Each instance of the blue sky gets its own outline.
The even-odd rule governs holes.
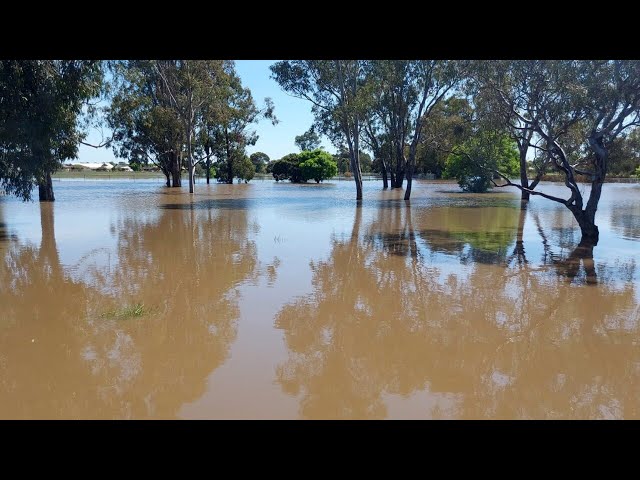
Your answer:
[[[274,127],[269,120],[263,120],[254,126],[259,136],[257,143],[247,149],[249,154],[258,151],[265,152],[271,159],[277,159],[289,153],[299,151],[294,143],[295,136],[303,133],[312,125],[311,103],[305,100],[295,98],[285,93],[270,76],[269,66],[275,61],[267,60],[242,60],[236,62],[236,69],[246,87],[249,87],[255,100],[259,107],[264,106],[264,97],[271,97],[275,105],[275,113],[280,122]],[[79,162],[102,162],[121,161],[114,157],[112,150],[103,148],[97,149],[81,145],[79,149]],[[89,134],[88,143],[99,144],[102,137],[99,131],[94,131]],[[332,153],[335,149],[327,139],[323,137],[322,145]],[[105,129],[103,133],[107,138],[110,132]]]

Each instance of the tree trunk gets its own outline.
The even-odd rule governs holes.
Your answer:
[[[398,159],[398,161],[396,167],[395,181],[393,185],[392,184],[392,188],[402,188],[403,186],[405,171],[402,159]]]
[[[38,184],[39,190],[39,201],[53,202],[55,200],[54,195],[51,174],[47,172],[44,179]]]
[[[406,171],[407,183],[407,187],[404,196],[404,200],[409,200],[410,198],[412,186],[413,166],[412,162],[410,161],[407,167]]]
[[[519,149],[520,173],[520,178],[522,187],[529,188],[526,157],[528,146],[520,146]],[[529,201],[530,196],[529,192],[521,190],[521,201],[525,202]]]
[[[591,247],[597,245],[599,238],[599,230],[597,226],[592,220],[588,219],[586,215],[583,212],[576,217],[581,230],[581,239],[579,245],[583,247]]]
[[[359,154],[357,150],[351,154],[351,166],[354,180],[356,184],[356,199],[361,201],[363,197],[362,188],[362,177],[359,162]]]
[[[353,146],[351,154],[351,164],[354,180],[356,183],[356,200],[361,201],[363,197],[362,188],[362,177],[359,158],[359,137],[358,126],[356,122],[355,131],[353,138]]]
[[[524,227],[527,211],[527,202],[521,202],[518,227],[516,241],[513,254],[518,259],[518,263],[527,263],[524,249],[523,236]]]
[[[189,162],[189,193],[194,193],[194,180],[195,166],[192,162],[192,160],[190,157]]]
[[[388,176],[387,172],[386,163],[383,159],[381,159],[382,175],[383,185],[383,189],[388,189],[389,186],[388,181]]]
[[[195,164],[193,160],[192,149],[192,122],[191,117],[187,123],[187,148],[189,177],[189,193],[194,193],[194,176]],[[189,105],[191,106],[192,99],[190,97]]]
[[[181,170],[180,166],[179,157],[176,152],[170,152],[171,164],[172,187],[181,187]]]
[[[233,184],[233,179],[234,175],[232,161],[230,151],[230,145],[229,138],[228,129],[229,128],[225,127],[225,147],[226,151],[227,171],[227,184]]]
[[[208,186],[210,183],[210,172],[211,162],[209,158],[207,158],[206,165],[206,182]]]
[[[169,187],[171,186],[170,179],[170,174],[168,172],[164,172],[164,173],[166,177],[166,186]]]

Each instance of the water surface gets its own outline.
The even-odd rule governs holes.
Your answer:
[[[635,265],[640,247],[640,184],[605,184],[597,219],[601,234],[592,258],[575,255],[580,234],[567,208],[537,197],[522,211],[517,192],[503,191],[480,195],[458,193],[455,183],[416,182],[409,208],[398,191],[383,191],[378,182],[365,182],[365,200],[357,208],[353,182],[299,186],[258,180],[247,185],[198,185],[195,195],[162,187],[158,182],[55,182],[55,204],[26,203],[0,196],[0,418],[630,418],[640,418],[640,275]],[[565,194],[560,184],[544,184],[545,192]],[[143,305],[142,316],[128,315],[134,305]]]

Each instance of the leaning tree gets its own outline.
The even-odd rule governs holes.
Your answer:
[[[564,198],[537,191],[520,183],[513,182],[501,172],[495,171],[505,181],[500,186],[514,186],[532,195],[538,195],[566,206],[573,214],[581,230],[581,245],[587,247],[597,245],[600,233],[594,220],[609,165],[609,157],[613,141],[630,127],[640,125],[640,60],[611,60],[606,61],[536,61],[532,71],[531,61],[516,61],[509,63],[510,77],[517,80],[533,73],[541,78],[544,88],[514,90],[505,87],[502,76],[492,79],[490,85],[524,128],[531,131],[542,140],[537,147],[545,156],[551,167],[563,175],[565,185],[569,191],[569,198]],[[573,135],[568,134],[577,130],[591,154],[576,160],[568,153]],[[582,192],[578,182],[578,175],[587,176],[591,185],[588,194]]]

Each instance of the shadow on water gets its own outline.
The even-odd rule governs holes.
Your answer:
[[[551,269],[530,267],[522,240],[526,213],[517,208],[496,215],[499,220],[482,235],[469,235],[459,218],[469,213],[382,209],[369,220],[363,220],[363,209],[357,208],[350,235],[334,239],[327,259],[310,262],[313,292],[286,304],[276,316],[275,326],[283,331],[289,358],[277,367],[277,380],[284,392],[300,399],[300,416],[307,418],[382,418],[401,415],[431,418],[637,418],[640,414],[637,397],[640,392],[640,370],[635,366],[635,342],[640,334],[640,321],[625,322],[636,311],[636,290],[632,281],[620,286],[602,280],[596,289],[575,287]],[[430,248],[464,259],[465,249],[490,252],[502,261],[475,261],[472,269],[457,269],[454,264],[430,261]],[[419,409],[408,410],[402,399],[420,398]],[[450,228],[456,235],[436,234]],[[572,263],[571,256],[561,266]]]

